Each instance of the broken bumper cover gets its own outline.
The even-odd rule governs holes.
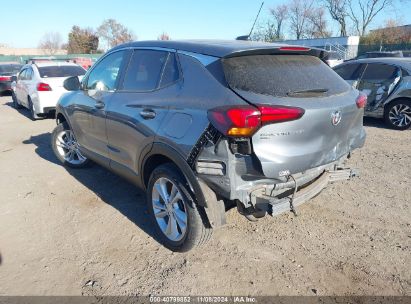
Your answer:
[[[344,180],[348,180],[355,176],[359,176],[357,170],[351,169],[337,169],[339,170],[327,171],[323,173],[313,181],[300,187],[298,185],[298,180],[296,181],[297,191],[295,191],[295,187],[286,190],[281,194],[275,197],[270,195],[269,194],[271,190],[267,188],[260,189],[251,193],[251,202],[257,210],[265,211],[273,216],[290,210],[308,201],[320,193],[329,183]]]

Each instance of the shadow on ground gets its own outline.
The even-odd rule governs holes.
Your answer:
[[[147,234],[159,242],[155,234],[154,226],[149,217],[145,200],[145,194],[135,186],[131,184],[97,164],[94,164],[89,167],[82,169],[74,169],[64,167],[69,174],[93,192],[105,203],[110,205],[115,208],[141,229]],[[36,147],[35,152],[42,158],[54,164],[61,166],[61,164],[55,156],[51,146],[51,133],[45,133],[35,136],[31,136],[30,139],[23,141],[24,144],[34,144]]]

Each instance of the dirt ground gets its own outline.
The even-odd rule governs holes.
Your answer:
[[[298,208],[299,217],[294,217],[291,213],[265,218],[256,223],[249,222],[233,209],[228,212],[228,225],[216,232],[208,245],[184,254],[173,253],[158,244],[152,236],[153,230],[148,220],[143,193],[118,177],[96,165],[89,169],[79,170],[67,170],[57,163],[50,146],[50,133],[56,123],[51,119],[32,122],[25,110],[17,111],[11,107],[11,97],[0,97],[0,295],[272,295],[411,295],[411,194],[411,131],[402,132],[386,129],[379,120],[365,120],[368,137],[365,147],[355,153],[350,161],[351,166],[360,168],[361,177],[355,180],[331,185],[312,201]]]

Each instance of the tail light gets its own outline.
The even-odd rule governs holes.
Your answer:
[[[45,83],[38,83],[37,86],[37,91],[52,91],[52,90],[49,84]]]
[[[11,76],[0,76],[0,81],[11,81]]]
[[[216,128],[225,135],[236,137],[250,137],[263,125],[277,123],[299,119],[303,116],[304,110],[296,107],[276,106],[265,106],[262,105],[257,107],[250,106],[230,107],[220,107],[213,109],[208,112],[208,116],[210,121],[213,125]]]
[[[367,103],[367,95],[361,93],[358,97],[357,96],[356,103],[358,108],[365,108],[365,107]]]

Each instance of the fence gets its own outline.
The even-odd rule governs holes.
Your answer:
[[[368,52],[379,51],[403,51],[404,56],[410,57],[411,55],[411,43],[402,43],[400,44],[360,44],[358,47],[358,55],[360,55],[364,54]]]

